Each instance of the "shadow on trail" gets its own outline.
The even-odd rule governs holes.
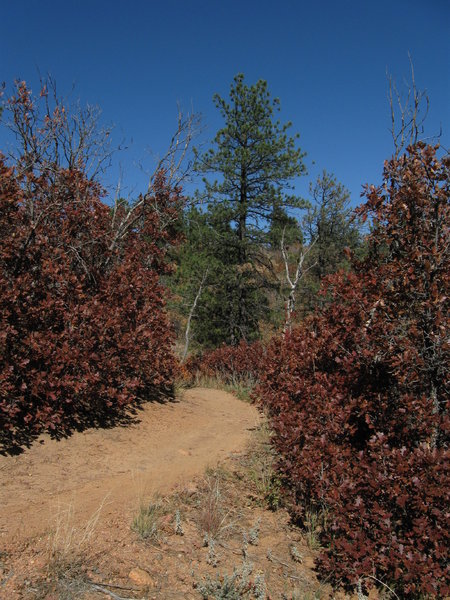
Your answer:
[[[46,426],[33,424],[32,428],[24,422],[21,423],[12,430],[8,431],[4,430],[0,431],[0,455],[7,456],[16,456],[21,454],[35,443],[42,434],[46,434],[52,439],[60,440],[69,438],[74,432],[81,432],[91,429],[110,429],[118,427],[127,427],[138,424],[140,420],[139,414],[145,405],[151,403],[165,404],[179,402],[172,387],[161,391],[152,392],[146,399],[138,399],[134,403],[120,407],[109,407],[107,411],[99,413],[91,413],[87,412],[65,415],[63,423]],[[42,438],[38,443],[46,443]]]

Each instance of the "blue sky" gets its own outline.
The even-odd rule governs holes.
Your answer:
[[[243,71],[249,84],[261,78],[267,80],[272,95],[281,98],[281,119],[293,121],[292,131],[300,133],[300,145],[307,153],[308,176],[298,183],[298,191],[304,195],[309,181],[325,168],[350,189],[354,205],[358,203],[362,183],[380,183],[383,162],[392,152],[387,94],[386,68],[400,84],[409,74],[408,51],[413,58],[418,88],[427,90],[431,104],[426,133],[433,136],[443,126],[442,143],[448,147],[450,92],[450,3],[446,0],[311,1],[225,0],[108,1],[102,0],[20,0],[2,4],[0,14],[0,80],[9,85],[17,78],[24,79],[37,90],[37,70],[53,74],[61,93],[69,92],[74,82],[80,100],[101,106],[105,123],[116,123],[115,140],[126,138],[130,149],[118,155],[104,182],[112,186],[117,180],[119,162],[123,168],[128,189],[145,190],[146,177],[135,164],[142,162],[152,166],[148,148],[157,154],[165,150],[176,125],[177,103],[202,113],[204,126],[203,141],[211,139],[222,124],[211,99],[215,91],[226,97],[234,75]]]

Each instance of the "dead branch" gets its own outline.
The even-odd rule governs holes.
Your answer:
[[[185,333],[185,344],[183,353],[182,358],[182,362],[184,362],[186,358],[188,351],[190,339],[190,332],[191,322],[194,315],[197,304],[199,300],[207,277],[209,272],[209,268],[207,268],[203,275],[202,279],[193,303],[190,310],[188,317]]]
[[[106,588],[96,584],[90,584],[90,587],[95,590],[101,592],[106,595],[108,595],[114,600],[134,600],[134,599],[127,597],[123,597],[116,594],[112,591],[107,589]]]
[[[402,95],[399,91],[393,78],[388,72],[386,73],[388,81],[388,95],[391,117],[391,127],[390,131],[394,144],[394,157],[398,158],[401,153],[407,146],[416,144],[424,132],[424,123],[428,114],[429,108],[429,98],[426,92],[417,89],[415,78],[414,68],[411,56],[408,52],[410,66],[411,82],[405,84],[407,90],[405,100],[402,99]]]
[[[120,222],[116,222],[118,199],[115,203],[113,222],[115,234],[109,248],[111,252],[118,246],[140,219],[140,210],[144,204],[152,202],[155,180],[158,173],[164,172],[167,186],[171,189],[178,187],[187,176],[192,165],[186,158],[192,142],[198,132],[200,117],[195,114],[188,114],[185,118],[179,109],[178,115],[177,128],[172,138],[166,153],[159,161],[154,171],[150,177],[147,192],[138,199],[125,214]],[[161,223],[161,227],[167,227],[170,223]],[[154,205],[153,209],[158,210],[158,206]]]
[[[286,302],[286,314],[283,332],[291,331],[291,325],[292,315],[295,309],[295,300],[296,292],[299,282],[308,271],[315,266],[316,263],[311,264],[308,268],[304,269],[304,264],[305,260],[318,240],[318,236],[313,239],[307,247],[300,245],[296,262],[295,273],[291,278],[290,270],[289,259],[285,245],[285,232],[286,228],[284,226],[281,241],[281,252],[285,267],[286,281],[290,289]]]
[[[399,596],[395,593],[395,591],[382,581],[375,577],[371,575],[365,575],[364,578],[369,578],[377,582],[382,585],[391,593],[392,593],[397,600],[400,600]]]
[[[187,159],[193,141],[200,131],[200,115],[195,113],[187,113],[185,116],[178,105],[177,128],[172,137],[167,151],[159,160],[153,172],[150,176],[147,194],[151,193],[156,174],[162,170],[165,172],[168,184],[172,187],[177,187],[183,183],[191,171],[192,161]]]
[[[140,590],[134,587],[126,586],[125,586],[114,584],[89,580],[89,583],[93,585],[99,585],[104,587],[123,590],[137,592]]]
[[[19,171],[39,174],[44,173],[51,178],[62,168],[83,170],[91,180],[96,180],[110,165],[114,149],[111,144],[112,126],[104,127],[100,125],[101,111],[99,107],[87,104],[84,108],[79,102],[69,104],[67,99],[58,95],[55,79],[49,75],[40,79],[41,90],[38,96],[33,96],[24,82],[17,82],[15,92],[5,103],[6,110],[11,116],[5,123],[15,136],[17,146],[8,153],[16,164]]]

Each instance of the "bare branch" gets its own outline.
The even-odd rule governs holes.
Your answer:
[[[209,268],[208,267],[204,273],[194,300],[189,313],[185,333],[185,344],[183,353],[182,358],[182,362],[184,362],[186,358],[188,351],[190,339],[190,332],[191,322],[193,317],[204,286],[206,280],[209,272]]]
[[[200,115],[192,112],[184,115],[178,105],[177,128],[171,139],[168,149],[164,155],[159,160],[156,167],[150,177],[147,193],[151,191],[156,174],[162,170],[166,173],[167,183],[172,187],[176,187],[182,184],[188,176],[191,171],[192,165],[192,160],[186,160],[191,149],[193,140],[196,138],[200,131]]]
[[[292,315],[295,309],[295,300],[296,292],[299,282],[308,271],[315,266],[316,263],[311,264],[308,268],[304,269],[304,264],[305,260],[318,240],[318,236],[312,240],[310,244],[306,247],[301,244],[299,248],[298,255],[296,261],[295,273],[293,278],[290,273],[289,259],[285,245],[285,232],[286,228],[284,226],[281,241],[281,252],[285,267],[286,280],[290,290],[285,302],[285,308],[286,312],[284,329],[284,333],[291,330]]]
[[[5,124],[14,134],[17,146],[11,150],[10,154],[17,166],[19,171],[38,174],[45,174],[51,178],[62,168],[83,170],[90,180],[94,180],[110,166],[114,150],[111,144],[112,126],[104,127],[100,125],[101,111],[98,107],[90,105],[82,107],[79,101],[71,104],[66,100],[58,95],[55,80],[50,76],[40,79],[41,90],[38,96],[33,96],[24,82],[15,82],[15,94],[9,98],[5,104],[6,111],[11,115]]]
[[[159,173],[164,172],[167,186],[171,189],[176,189],[187,176],[190,171],[191,165],[190,161],[185,161],[193,140],[197,134],[200,121],[199,115],[189,113],[185,118],[179,109],[177,123],[177,128],[172,138],[166,153],[159,161],[154,171],[150,177],[147,192],[138,199],[126,213],[120,222],[114,219],[115,234],[110,245],[110,251],[114,250],[138,221],[141,217],[140,212],[143,206],[151,202],[154,194],[155,179]],[[168,222],[161,225],[167,226]]]
[[[386,75],[388,80],[388,99],[390,108],[391,126],[390,132],[394,143],[394,157],[397,158],[407,145],[415,145],[420,139],[424,132],[424,124],[428,114],[429,108],[429,98],[426,91],[417,90],[413,62],[410,54],[408,53],[410,67],[411,83],[405,82],[406,91],[406,99],[402,101],[402,95],[399,91],[393,78],[387,71]]]

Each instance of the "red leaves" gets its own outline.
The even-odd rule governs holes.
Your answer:
[[[179,192],[166,188],[163,173],[156,178],[154,194],[146,197],[134,214],[135,221],[130,232],[121,232],[120,245],[114,243],[117,235],[110,208],[100,201],[100,189],[77,171],[59,170],[52,174],[52,180],[27,174],[20,178],[0,161],[0,429],[10,431],[0,442],[7,444],[40,430],[52,430],[59,435],[75,426],[80,427],[112,421],[128,404],[161,394],[171,386],[175,362],[171,349],[173,337],[164,308],[164,292],[158,276],[167,270],[164,247],[177,234],[165,226],[174,218],[179,206]]]
[[[449,571],[443,549],[449,547],[449,478],[448,463],[449,421],[447,407],[449,360],[447,317],[449,280],[449,214],[448,171],[431,147],[421,146],[410,149],[410,155],[385,164],[386,188],[368,188],[368,202],[359,212],[372,218],[374,227],[369,239],[368,257],[361,263],[354,261],[355,274],[339,273],[329,279],[328,289],[334,300],[286,338],[273,340],[261,369],[259,395],[269,411],[275,435],[273,441],[279,455],[279,471],[293,504],[293,512],[301,519],[305,505],[327,510],[328,528],[322,532],[323,551],[319,570],[351,585],[369,573],[389,584],[404,598],[430,594],[441,597],[448,593]]]
[[[186,363],[186,368],[190,375],[194,377],[198,375],[217,377],[226,383],[234,384],[238,381],[249,382],[255,383],[259,378],[259,373],[262,363],[264,355],[264,346],[259,342],[248,343],[242,340],[237,346],[230,346],[224,345],[218,348],[190,358]]]

